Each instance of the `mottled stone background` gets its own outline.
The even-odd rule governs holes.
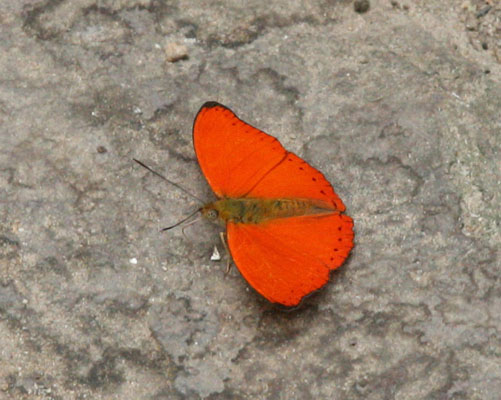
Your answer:
[[[495,0],[442,1],[371,0],[368,12],[356,12],[352,0],[214,1],[162,0],[1,0],[0,15],[0,399],[498,399],[501,392],[500,178],[501,114],[501,5]],[[198,108],[209,99],[231,107],[241,118],[278,137],[284,145],[324,172],[342,198],[355,222],[356,246],[352,255],[323,291],[308,298],[298,311],[283,312],[253,293],[235,268],[225,277],[225,264],[209,261],[213,246],[219,245],[218,228],[204,222],[163,234],[158,230],[182,218],[199,204],[132,162],[135,156],[198,195],[211,200],[211,193],[197,165],[191,142],[191,125]]]

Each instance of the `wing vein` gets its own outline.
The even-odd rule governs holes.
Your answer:
[[[264,174],[262,176],[242,197],[247,197],[247,195],[255,189],[265,177],[278,167],[279,165],[285,161],[290,153],[291,152],[285,151],[285,153],[282,159],[276,164],[271,168]]]

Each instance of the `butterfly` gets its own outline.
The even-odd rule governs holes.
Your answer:
[[[218,199],[201,207],[202,215],[209,220],[226,226],[226,239],[230,254],[240,273],[253,288],[270,302],[288,306],[297,306],[304,297],[328,283],[330,271],[340,267],[348,256],[354,244],[353,220],[344,214],[345,206],[323,174],[293,153],[286,150],[277,139],[242,121],[228,108],[216,102],[206,102],[199,111],[193,124],[193,140],[195,152],[202,172]]]

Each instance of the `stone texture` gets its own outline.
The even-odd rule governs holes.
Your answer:
[[[355,13],[353,2],[343,0],[269,2],[259,1],[51,0],[6,1],[0,5],[0,398],[19,399],[498,399],[501,392],[500,177],[501,117],[500,6],[494,1],[371,1],[368,13]],[[205,222],[160,234],[159,230],[186,215],[200,204],[137,166],[131,158],[138,158],[201,197],[211,200],[210,190],[199,170],[191,144],[191,124],[198,109],[207,99],[222,102],[248,122],[278,137],[283,144],[323,171],[342,198],[355,222],[356,246],[348,262],[332,276],[330,285],[307,299],[299,310],[285,312],[271,305],[250,290],[235,268],[225,277],[223,264],[209,261],[214,244],[219,246],[218,229]]]

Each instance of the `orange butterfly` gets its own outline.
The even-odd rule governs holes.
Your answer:
[[[254,289],[271,302],[289,306],[298,305],[303,297],[325,285],[329,278],[329,272],[341,266],[353,247],[353,220],[344,214],[345,206],[323,174],[294,154],[284,149],[277,139],[253,127],[241,120],[228,108],[216,102],[207,102],[202,106],[195,119],[193,129],[194,148],[202,171],[218,200],[204,206],[200,211],[209,220],[226,224],[228,245],[232,257],[241,274]]]

